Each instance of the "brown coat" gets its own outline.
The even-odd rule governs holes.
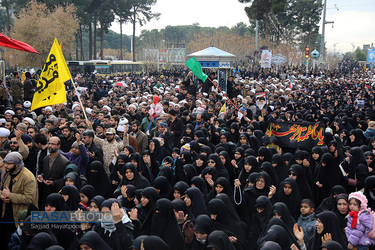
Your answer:
[[[124,147],[129,145],[133,147],[135,151],[135,152],[139,153],[139,148],[137,139],[133,136],[129,134],[128,135],[124,135],[123,140],[123,145]]]
[[[6,87],[2,86],[0,86],[0,97],[4,99],[4,100],[8,100],[9,99],[9,95],[8,90]]]
[[[13,183],[11,192],[9,196],[10,201],[12,204],[13,213],[14,221],[17,222],[18,220],[18,215],[19,211],[28,209],[29,204],[33,204],[38,207],[38,188],[37,181],[35,177],[31,171],[30,172],[25,166],[13,180]],[[4,187],[9,186],[11,178],[9,174],[4,183]],[[2,218],[5,212],[6,203],[3,203],[3,211]]]

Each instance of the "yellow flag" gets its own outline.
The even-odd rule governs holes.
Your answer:
[[[68,68],[60,46],[56,38],[55,39],[53,45],[46,61],[43,67],[32,102],[31,111],[41,107],[67,102],[66,93],[64,82],[72,78]]]
[[[226,113],[226,101],[222,106],[219,113]]]

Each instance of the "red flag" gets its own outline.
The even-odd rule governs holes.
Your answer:
[[[0,33],[0,46],[11,48],[28,52],[35,53],[39,54],[33,47],[23,42],[13,39],[11,39],[7,37]]]

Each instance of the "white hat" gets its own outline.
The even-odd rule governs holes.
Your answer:
[[[2,127],[0,127],[0,137],[7,138],[5,137],[9,137],[10,133],[11,132],[7,129]]]
[[[24,107],[28,109],[29,108],[31,107],[31,102],[29,101],[25,101],[23,104]]]
[[[104,104],[103,108],[108,109],[106,110],[110,112],[111,110],[111,108],[109,106],[105,105]]]
[[[125,127],[120,125],[120,126],[117,127],[117,131],[120,132],[124,132],[125,131]]]
[[[6,120],[5,118],[1,118],[0,121],[1,124],[5,124]]]
[[[5,114],[10,113],[8,114],[15,115],[15,112],[12,110],[7,110],[3,113]]]
[[[52,107],[48,106],[46,108],[45,106],[45,111],[50,110],[52,113]]]
[[[35,121],[32,119],[28,117],[26,117],[25,116],[24,121],[26,121],[30,124],[34,126],[35,125]]]
[[[90,114],[91,116],[91,113],[92,109],[90,108],[86,108],[86,113]]]
[[[134,108],[136,111],[137,109],[136,105],[132,104],[128,106],[130,107],[128,108]]]
[[[72,110],[73,110],[80,105],[78,104],[73,104],[72,106]]]
[[[124,125],[128,124],[128,119],[124,118],[121,118],[119,122],[119,125]]]

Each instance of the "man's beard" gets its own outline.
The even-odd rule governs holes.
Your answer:
[[[133,128],[133,131],[134,133],[138,133],[139,130],[138,127],[135,131]]]
[[[107,136],[107,141],[110,142],[112,142],[115,138],[116,137],[108,138]]]
[[[12,169],[6,170],[7,172],[12,173],[17,167],[17,165],[14,165]]]
[[[56,148],[49,148],[49,153],[54,153],[58,151],[58,149]]]

